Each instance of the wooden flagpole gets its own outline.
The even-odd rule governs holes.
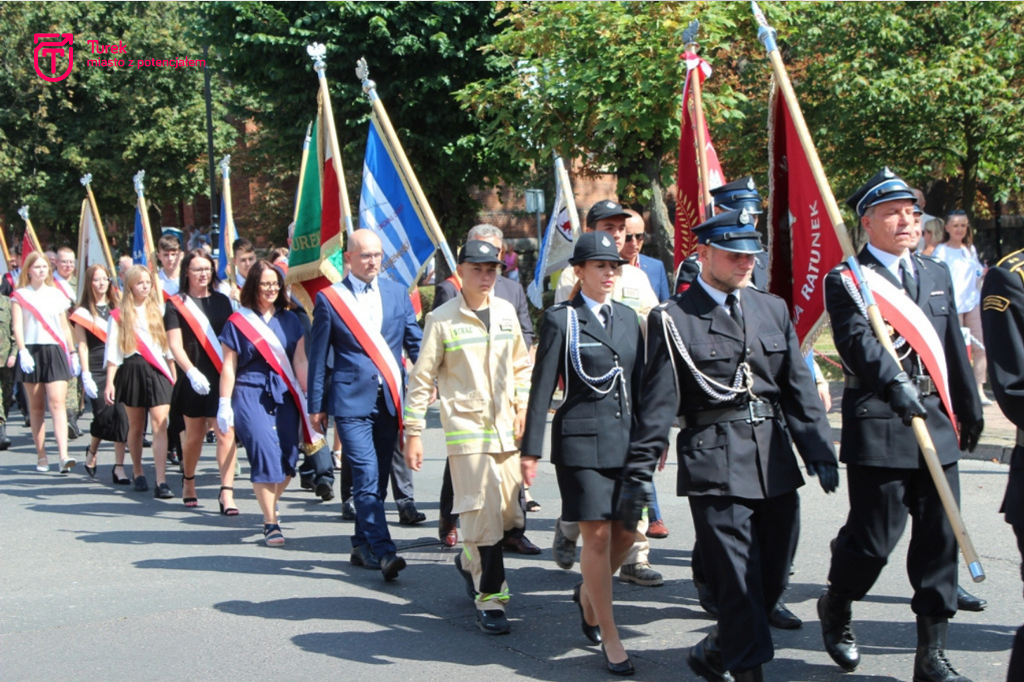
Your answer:
[[[29,217],[29,208],[27,205],[21,207],[18,212],[25,222],[26,224],[26,231],[28,232],[30,240],[36,250],[43,254],[42,247]],[[23,259],[28,254],[22,254]]]
[[[8,272],[10,270],[10,264],[11,258],[5,234],[5,227],[0,223],[0,249],[2,249],[4,260],[4,265]]]
[[[157,263],[156,249],[154,243],[144,193],[144,184],[145,170],[140,170],[133,178],[133,182],[138,197],[137,206],[142,220],[147,261],[152,275],[153,286],[162,294],[162,289],[159,278],[156,274],[158,268]]]
[[[323,119],[329,128],[328,138],[332,154],[332,161],[339,185],[340,199],[346,233],[351,235],[353,228],[350,203],[342,163],[340,149],[338,141],[328,85],[325,74],[326,64],[324,60],[326,49],[322,44],[315,43],[307,47],[307,52],[314,61],[314,69],[317,73],[323,112]]]
[[[116,278],[117,273],[110,249],[109,244],[94,195],[91,189],[91,184],[92,174],[87,174],[80,179],[87,192],[87,198],[93,219],[96,225],[97,233],[100,239],[107,265],[112,278]],[[83,255],[79,253],[79,259]]]
[[[710,191],[710,181],[707,156],[706,124],[704,115],[702,99],[702,86],[700,76],[699,45],[696,41],[697,33],[699,29],[699,21],[693,20],[683,35],[683,41],[686,49],[698,56],[698,62],[693,70],[689,85],[692,93],[694,110],[692,119],[696,128],[696,136],[698,147],[698,161],[703,203],[705,208],[705,220],[710,219],[714,214],[713,200]]]

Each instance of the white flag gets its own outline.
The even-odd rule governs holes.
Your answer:
[[[80,301],[85,281],[85,275],[87,268],[96,263],[107,265],[102,241],[87,198],[82,203],[78,257],[78,268],[77,297]]]
[[[527,295],[531,303],[538,308],[542,307],[543,282],[554,272],[566,267],[572,254],[575,237],[570,211],[570,205],[567,199],[567,193],[571,193],[571,188],[562,185],[561,159],[556,159],[556,195],[549,222],[542,241],[533,279],[527,289]]]

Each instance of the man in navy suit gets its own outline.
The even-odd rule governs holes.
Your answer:
[[[646,237],[644,220],[640,214],[635,211],[627,209],[629,216],[626,220],[626,228],[625,243],[619,254],[631,264],[640,268],[647,276],[654,292],[660,302],[665,302],[670,296],[666,271],[664,265],[660,259],[650,257],[640,253]]]
[[[352,492],[356,515],[350,563],[379,570],[387,581],[394,580],[406,564],[397,554],[386,523],[384,506],[394,447],[397,441],[401,409],[394,396],[404,393],[405,373],[401,363],[403,347],[413,362],[418,358],[422,334],[405,287],[379,276],[383,258],[382,242],[373,231],[360,229],[350,235],[344,258],[348,272],[347,278],[316,295],[309,355],[308,408],[314,426],[323,432],[329,415],[335,418],[345,454],[351,465],[353,480]],[[327,357],[329,348],[334,350],[333,368],[328,376]]]

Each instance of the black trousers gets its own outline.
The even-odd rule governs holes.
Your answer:
[[[756,500],[719,496],[690,496],[689,501],[705,576],[719,609],[718,627],[723,669],[732,672],[743,672],[773,659],[774,650],[767,614],[780,597],[787,583],[790,564],[799,535],[799,496],[795,491],[771,498]]]
[[[335,479],[332,459],[329,446],[325,445],[314,453],[305,456],[298,470],[299,475],[303,481],[308,481],[314,488],[324,483],[332,487]]]
[[[957,543],[934,484],[927,469],[894,469],[850,464],[847,468],[850,509],[846,523],[840,530],[836,539],[828,578],[831,592],[839,597],[856,601],[862,599],[873,586],[904,530],[908,515],[913,519],[907,561],[907,573],[914,591],[911,606],[917,616],[949,618],[957,611]],[[954,463],[943,468],[955,498],[959,502],[958,466]]]
[[[439,503],[440,519],[445,521],[450,526],[456,526],[459,514],[453,514],[452,510],[454,502],[454,492],[449,463],[448,464],[447,457],[444,471]],[[524,514],[524,525],[520,528],[515,528],[505,531],[503,539],[507,540],[510,538],[522,538],[525,534],[525,523],[526,515]],[[525,488],[521,488],[520,493],[521,497],[525,495]],[[520,503],[524,502],[521,498]]]
[[[1024,624],[1017,631],[1014,641],[1009,665],[1007,678],[1008,682],[1024,679]],[[1021,574],[1024,581],[1024,525],[1012,525],[1013,529],[1016,536],[1018,548],[1022,558]]]
[[[412,478],[412,474],[407,465],[400,445],[396,443],[393,453],[390,479],[393,498],[398,506],[414,502],[414,488]],[[352,494],[352,474],[350,466],[343,449],[342,453],[341,484],[341,495],[343,501],[350,501]]]

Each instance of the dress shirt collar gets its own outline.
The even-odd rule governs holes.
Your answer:
[[[908,249],[902,256],[897,256],[887,252],[878,249],[869,243],[867,249],[898,281],[902,281],[902,277],[899,269],[899,262],[903,260],[908,271],[913,274],[917,272]]]
[[[348,279],[352,285],[355,293],[360,294],[366,293],[368,286],[372,284],[372,291],[379,292],[379,286],[378,277],[374,277],[369,283],[365,282],[360,279],[353,276],[349,275]]]
[[[591,311],[596,319],[604,324],[604,321],[601,316],[601,310],[603,306],[607,305],[611,308],[611,298],[609,297],[606,303],[600,303],[590,298],[581,292],[580,295],[583,299],[585,304]]]
[[[708,283],[704,279],[701,275],[698,275],[697,280],[703,288],[714,301],[718,305],[727,308],[727,298],[729,294],[713,287]],[[738,302],[741,298],[740,294],[741,290],[737,289],[731,292],[736,298]]]

